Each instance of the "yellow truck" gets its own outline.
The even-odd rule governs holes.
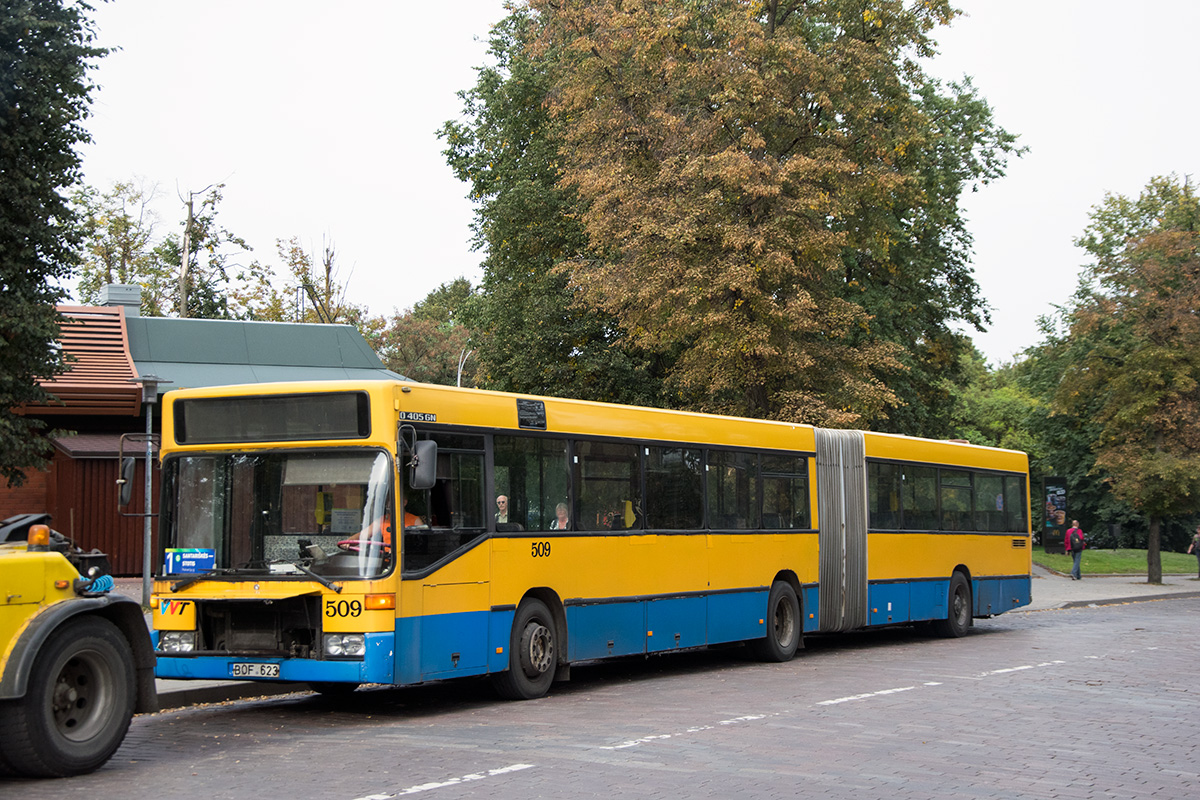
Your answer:
[[[91,772],[105,763],[122,743],[134,713],[158,710],[153,674],[154,654],[142,610],[137,602],[111,591],[112,579],[103,572],[107,559],[100,553],[83,553],[45,524],[12,524],[5,527],[19,530],[0,535],[0,775],[61,777]]]

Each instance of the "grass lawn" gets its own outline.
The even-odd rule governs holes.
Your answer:
[[[1124,549],[1104,550],[1098,549],[1089,549],[1084,551],[1081,564],[1081,571],[1085,574],[1147,574],[1146,550]],[[1197,575],[1197,560],[1194,555],[1169,552],[1161,552],[1162,574],[1178,574]],[[1072,565],[1071,555],[1047,554],[1039,547],[1035,546],[1033,553],[1033,561],[1041,566],[1069,575]]]

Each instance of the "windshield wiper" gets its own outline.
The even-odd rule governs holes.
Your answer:
[[[318,574],[302,564],[298,563],[291,564],[306,575],[319,582],[326,587],[331,589],[338,593],[342,592],[342,587],[336,584],[332,581],[324,576]]]
[[[171,584],[171,591],[174,593],[198,581],[211,579],[213,577],[237,574],[240,570],[232,568],[222,568],[219,569],[191,574]]]

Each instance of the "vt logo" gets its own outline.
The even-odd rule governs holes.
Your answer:
[[[164,599],[160,601],[160,615],[164,616],[171,615],[181,615],[187,612],[188,608],[193,601]]]

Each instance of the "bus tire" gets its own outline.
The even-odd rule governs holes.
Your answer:
[[[119,747],[130,725],[136,698],[136,677],[132,647],[115,625],[101,617],[83,616],[68,621],[50,635],[35,660],[25,696],[0,705],[0,744],[5,762],[25,775],[36,777],[64,777],[92,772],[105,763]]]
[[[508,669],[493,675],[493,683],[498,693],[505,699],[518,700],[536,699],[545,695],[553,682],[557,664],[559,639],[552,614],[543,602],[535,598],[527,598],[518,607],[510,636]]]
[[[971,625],[972,617],[972,600],[970,584],[961,572],[956,571],[953,575],[950,582],[947,613],[947,618],[933,621],[932,628],[935,635],[946,638],[959,638],[966,635]]]
[[[794,589],[787,581],[776,581],[771,588],[768,599],[766,620],[767,624],[766,636],[748,643],[752,655],[758,660],[779,663],[791,660],[799,647],[802,634],[799,601]]]

